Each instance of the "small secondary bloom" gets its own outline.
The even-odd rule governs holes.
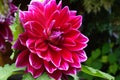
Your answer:
[[[17,9],[11,2],[10,0],[1,0],[0,3],[0,53],[5,53],[7,49],[6,48],[6,42],[11,42],[13,39],[12,33],[9,27],[10,25],[11,23],[12,25],[13,17],[14,19],[13,14]]]
[[[16,66],[19,67],[27,67],[27,72],[30,72],[34,77],[35,78],[39,77],[43,72],[46,72],[48,75],[56,80],[60,80],[63,76],[64,75],[76,74],[77,71],[81,69],[81,62],[82,62],[86,61],[87,57],[85,52],[83,49],[87,46],[88,38],[81,33],[78,29],[81,25],[82,21],[82,16],[80,15],[76,16],[76,11],[69,10],[68,6],[65,6],[63,9],[61,0],[57,5],[55,0],[45,0],[42,2],[41,2],[38,0],[32,0],[29,6],[28,7],[28,11],[20,11],[20,20],[23,25],[24,31],[23,33],[19,35],[19,39],[17,41],[14,46],[15,50],[16,49],[22,50],[21,51],[17,58],[16,62]]]

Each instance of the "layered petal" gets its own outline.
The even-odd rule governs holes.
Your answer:
[[[28,56],[30,53],[28,49],[27,49],[23,51],[18,55],[18,56],[16,60],[16,66],[19,67],[24,67],[28,65],[29,63],[29,56]]]
[[[39,77],[44,71],[44,67],[42,65],[39,69],[35,69],[30,65],[28,65],[27,70],[27,72],[30,72],[33,76],[35,78]]]
[[[52,73],[58,69],[50,62],[46,61],[45,62],[44,60],[44,65],[48,73]]]
[[[60,52],[51,52],[51,62],[52,62],[54,66],[59,67],[61,62],[61,57]]]
[[[61,52],[62,57],[64,60],[69,62],[72,63],[74,62],[72,57],[72,53],[68,50],[67,49],[63,49]]]
[[[57,70],[53,73],[48,75],[51,77],[55,79],[56,80],[62,80],[60,79],[62,76],[62,72],[58,70]]]
[[[43,63],[43,60],[40,58],[39,58],[37,54],[30,53],[29,60],[31,66],[36,69],[40,69]]]
[[[80,62],[85,62],[87,60],[87,56],[84,50],[80,50],[82,51],[78,51],[79,59],[80,57]]]

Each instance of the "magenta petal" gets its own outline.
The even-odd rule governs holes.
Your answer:
[[[72,28],[77,29],[81,26],[82,22],[82,16],[80,15],[78,16],[71,16],[69,22],[72,24]]]
[[[22,45],[26,46],[26,41],[28,38],[26,33],[23,33],[19,35],[19,39]]]
[[[60,30],[66,33],[67,32],[71,29],[71,24],[70,23],[67,23],[63,24],[60,28]]]
[[[67,6],[65,7],[61,10],[60,15],[57,19],[55,25],[56,26],[60,26],[66,22],[68,21],[69,17],[69,8]]]
[[[55,51],[57,51],[57,52],[62,50],[62,49],[58,47],[51,44],[49,44],[50,48]]]
[[[84,50],[80,50],[82,51],[78,51],[79,59],[80,57],[80,62],[85,62],[87,60],[87,56]]]
[[[33,68],[38,69],[42,66],[43,60],[38,57],[37,54],[30,53],[29,60],[30,64]]]
[[[64,74],[68,75],[75,74],[76,76],[77,71],[76,73],[76,68],[71,67],[66,71],[64,71]]]
[[[22,45],[19,39],[14,43],[14,46],[13,44],[12,48],[20,50],[22,50],[26,49],[26,47]]]
[[[77,30],[73,30],[75,29],[71,30],[64,35],[65,38],[70,38],[74,40],[80,35],[80,32]]]
[[[44,65],[48,73],[52,73],[56,70],[58,69],[50,62],[48,62],[44,60]]]
[[[29,50],[25,50],[21,52],[18,56],[16,60],[16,66],[19,67],[24,67],[28,65],[29,63],[28,59],[29,61],[29,56],[28,55],[30,54]]]
[[[70,63],[71,66],[77,68],[81,68],[80,59],[78,54],[77,53],[73,53],[72,58],[73,56],[74,63]]]
[[[58,6],[57,4],[57,9],[60,10],[62,9],[62,1],[59,1]]]
[[[44,60],[49,61],[51,60],[51,54],[49,50],[48,50],[44,52],[37,52],[37,55]]]
[[[69,62],[72,63],[74,62],[72,58],[72,53],[66,49],[63,49],[61,52],[62,57],[64,60]]]
[[[67,47],[68,46],[72,46],[72,47],[76,46],[76,44],[72,39],[66,38],[65,37],[63,45]]]
[[[13,36],[8,24],[9,23],[0,23],[0,26],[2,26],[2,28],[0,28],[0,32],[1,36],[3,36],[5,40],[11,42],[13,40]]]
[[[46,20],[45,17],[44,13],[43,12],[45,11],[41,11],[38,7],[33,5],[29,5],[29,10],[27,11],[31,12],[30,18],[31,16],[32,20],[32,21],[37,21],[43,25],[45,25]],[[31,21],[31,20],[27,20],[30,21]],[[40,18],[39,19],[39,17],[40,17]]]
[[[77,12],[78,11],[73,10],[71,12],[70,10],[70,15],[73,16],[75,16]]]
[[[38,36],[42,36],[43,34],[43,29],[44,31],[43,25],[36,21],[29,21],[25,23],[24,26],[26,31],[28,31],[28,30],[32,32],[34,35]]]
[[[55,79],[56,80],[61,80],[62,74],[62,72],[58,70],[53,73],[48,75],[51,77]]]
[[[69,46],[65,47],[67,48],[71,51],[76,51],[83,50],[87,45],[87,44],[76,42],[76,45],[74,46]]]
[[[51,62],[57,67],[59,67],[61,62],[61,54],[58,52],[51,52],[51,60],[52,58]]]
[[[26,41],[26,45],[32,53],[36,53],[36,51],[34,47],[35,47],[35,41],[37,41],[33,39],[29,39]]]
[[[40,69],[35,69],[31,66],[29,65],[27,69],[27,71],[31,73],[35,79],[36,78],[39,77],[43,72],[44,71],[44,67],[42,65]]]
[[[50,0],[45,6],[45,14],[47,20],[57,8],[56,1],[54,0]]]
[[[39,10],[44,11],[44,7],[42,3],[40,3],[40,0],[36,1],[32,0],[30,4],[31,5],[37,6],[39,9]]]
[[[20,11],[19,14],[20,20],[23,24],[32,19],[32,16],[30,12],[28,11]]]
[[[48,18],[48,21],[47,21],[47,26],[49,26],[52,23],[53,20],[56,20],[58,17],[60,13],[58,10],[54,11],[51,16]],[[53,25],[52,25],[53,28]],[[54,22],[56,22],[54,21]],[[49,28],[49,27],[48,28]]]
[[[69,69],[69,65],[66,61],[62,60],[60,65],[58,69],[60,70],[64,70],[67,71]]]
[[[87,43],[89,40],[86,36],[81,33],[80,32],[79,38],[78,36],[77,41],[83,43]]]
[[[42,51],[46,51],[48,48],[48,44],[45,43],[42,39],[38,39],[35,43],[35,48],[37,52]]]

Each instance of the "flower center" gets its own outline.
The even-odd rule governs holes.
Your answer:
[[[62,43],[63,39],[62,34],[63,36],[63,32],[62,32],[58,30],[53,30],[55,31],[52,31],[50,36],[49,37],[50,44],[51,43],[55,45],[58,45]]]

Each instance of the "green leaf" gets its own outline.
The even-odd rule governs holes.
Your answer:
[[[76,75],[71,75],[74,79],[75,80],[79,80],[79,77]]]
[[[90,75],[99,77],[110,80],[114,80],[116,79],[112,76],[108,74],[103,72],[96,69],[94,69],[91,67],[86,66],[82,65],[82,72],[86,73]]]
[[[105,43],[102,48],[102,54],[105,54],[110,52],[110,45],[107,43]]]
[[[117,72],[118,68],[118,67],[117,63],[113,63],[115,64],[111,64],[109,67],[109,73],[111,73],[115,74]]]
[[[116,54],[109,54],[108,56],[108,60],[110,63],[111,64],[116,62],[117,61],[117,57]]]
[[[115,80],[120,80],[120,75],[117,75]]]
[[[22,80],[35,80],[31,75],[29,72],[28,74],[24,74]]]
[[[28,74],[24,74],[23,77],[23,79],[21,80],[52,80],[54,79],[50,79],[46,73],[43,74],[39,77],[37,79],[33,78],[31,74],[29,72]]]
[[[99,57],[101,53],[100,49],[99,48],[94,51],[92,51],[92,58],[95,59]]]
[[[13,34],[14,41],[13,40],[13,44],[14,42],[15,41],[18,39],[18,35],[23,32],[23,27],[22,27],[20,22],[19,19],[19,11],[18,11],[15,17],[15,21],[13,23],[10,28],[11,28]]]
[[[9,77],[14,74],[18,72],[15,71],[19,71],[24,69],[22,68],[16,68],[15,64],[9,65],[10,64],[6,64],[4,67],[0,67],[0,80],[7,80],[8,78]]]
[[[102,67],[102,63],[98,60],[94,61],[93,62],[90,66],[95,68],[96,69],[101,69]]]
[[[105,55],[101,57],[101,62],[106,63],[108,62],[108,56]]]

